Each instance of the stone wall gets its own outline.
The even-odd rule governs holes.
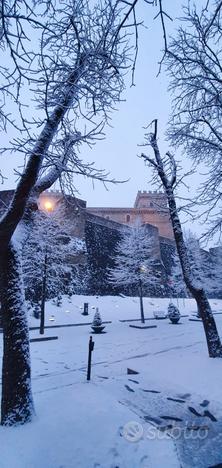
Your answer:
[[[69,263],[83,265],[88,265],[88,294],[102,294],[131,293],[122,289],[115,288],[110,285],[108,281],[108,272],[109,268],[114,266],[111,257],[114,253],[117,242],[121,239],[121,235],[124,230],[130,229],[132,224],[137,220],[139,215],[142,223],[146,224],[147,234],[155,239],[154,255],[159,261],[159,267],[162,277],[162,286],[161,295],[165,295],[165,271],[162,267],[167,261],[169,249],[165,248],[162,244],[172,243],[168,237],[169,223],[164,221],[164,216],[168,216],[163,208],[161,217],[153,208],[138,208],[124,209],[120,209],[116,208],[107,210],[113,210],[113,213],[117,214],[116,219],[110,219],[106,216],[97,216],[93,210],[86,208],[86,202],[80,199],[76,199],[68,196],[65,199],[62,194],[58,192],[45,192],[40,197],[38,205],[40,209],[49,213],[58,209],[59,215],[59,222],[64,230],[70,236],[78,237],[86,242],[87,252],[77,255],[69,256]],[[9,204],[14,191],[2,191],[0,194],[0,210],[2,213]],[[157,221],[158,227],[147,222],[151,214]],[[130,222],[117,222],[123,220],[126,213],[130,212]],[[159,237],[159,231],[158,226],[162,226],[161,232],[167,235],[164,239]],[[148,292],[153,295],[153,291]]]
[[[91,213],[87,213],[86,218],[85,233],[85,237],[87,249],[89,280],[88,284],[89,288],[89,294],[101,295],[114,294],[137,295],[138,291],[132,290],[132,288],[119,287],[115,287],[108,282],[109,269],[114,267],[114,261],[111,257],[115,255],[115,250],[117,243],[121,240],[121,236],[124,231],[131,229],[131,227],[109,220],[96,216]],[[155,296],[165,296],[167,291],[165,287],[166,283],[165,279],[166,275],[161,256],[161,250],[160,239],[158,233],[158,229],[146,223],[147,235],[154,239],[154,250],[153,254],[157,260],[157,268],[160,273],[162,281],[159,286],[151,287],[144,289],[144,295]],[[165,248],[164,253],[166,263],[168,253]]]
[[[169,211],[167,207],[167,202],[165,194],[156,192],[140,192],[139,190],[135,202],[134,207],[87,207],[87,212],[108,220],[112,220],[130,226],[134,225],[137,221],[143,224],[150,224],[159,229],[159,235],[173,240],[173,233],[171,223],[169,216]]]

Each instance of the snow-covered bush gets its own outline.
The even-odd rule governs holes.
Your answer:
[[[171,321],[172,323],[176,323],[178,322],[180,318],[180,314],[179,310],[173,303],[169,303],[168,308],[168,317]]]
[[[102,326],[102,321],[98,308],[96,308],[96,310],[93,321],[91,327],[95,333],[100,333],[104,330],[105,326],[103,324]]]
[[[102,325],[102,321],[98,308],[97,308],[93,319],[92,326],[96,327],[100,327]]]

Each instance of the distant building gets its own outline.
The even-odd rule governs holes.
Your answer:
[[[88,292],[92,294],[114,294],[122,291],[113,288],[107,280],[109,268],[113,266],[113,260],[110,259],[115,255],[115,248],[121,237],[123,230],[130,229],[135,222],[139,220],[146,225],[147,235],[154,239],[155,247],[155,255],[159,260],[163,280],[162,295],[168,294],[168,287],[166,283],[166,277],[170,274],[172,254],[174,247],[173,235],[169,217],[169,213],[166,198],[163,193],[151,192],[138,192],[133,208],[88,208],[85,201],[69,196],[64,197],[62,193],[54,191],[46,191],[40,195],[38,205],[40,210],[53,211],[57,207],[61,207],[61,224],[66,230],[68,235],[78,237],[85,240],[87,251],[79,256],[74,255],[69,257],[69,263],[78,264],[87,267],[89,274],[89,288]],[[0,191],[0,214],[3,214],[13,195],[13,190],[8,191]]]
[[[108,281],[109,269],[113,267],[113,259],[115,255],[117,243],[120,241],[123,231],[129,230],[137,220],[146,225],[147,235],[154,240],[155,249],[154,253],[159,265],[158,269],[161,273],[162,283],[160,291],[149,291],[149,295],[168,296],[173,293],[172,286],[169,282],[172,268],[173,256],[175,252],[175,246],[165,193],[138,191],[133,208],[87,207],[86,201],[68,195],[64,197],[62,193],[55,191],[46,191],[40,195],[38,205],[40,210],[53,211],[57,207],[61,208],[59,222],[69,236],[79,238],[85,241],[86,248],[77,255],[76,251],[68,257],[68,263],[79,266],[83,273],[87,271],[88,294],[108,294],[127,293],[123,289],[111,286]],[[208,266],[207,271],[208,293],[210,297],[222,298],[221,281],[222,247],[216,247],[207,251],[200,249],[204,264]],[[9,205],[13,195],[13,190],[0,191],[0,217]]]
[[[87,212],[105,218],[105,219],[114,221],[131,226],[136,222],[139,221],[143,224],[149,224],[157,228],[160,236],[173,239],[173,233],[167,203],[167,199],[165,194],[160,192],[154,192],[138,191],[134,205],[134,207],[87,207]]]

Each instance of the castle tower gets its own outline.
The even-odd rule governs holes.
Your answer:
[[[158,210],[159,209],[166,208],[167,210],[167,198],[165,194],[161,192],[153,191],[155,192],[149,191],[150,192],[144,191],[138,191],[134,205],[134,208],[137,209],[145,208],[149,209],[150,208]]]

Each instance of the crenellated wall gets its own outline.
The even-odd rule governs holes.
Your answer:
[[[142,224],[150,224],[157,228],[159,232],[159,235],[173,240],[173,233],[167,203],[167,199],[165,194],[160,192],[154,192],[138,191],[135,202],[134,207],[87,207],[87,212],[91,213],[98,216],[131,226],[139,221]]]

